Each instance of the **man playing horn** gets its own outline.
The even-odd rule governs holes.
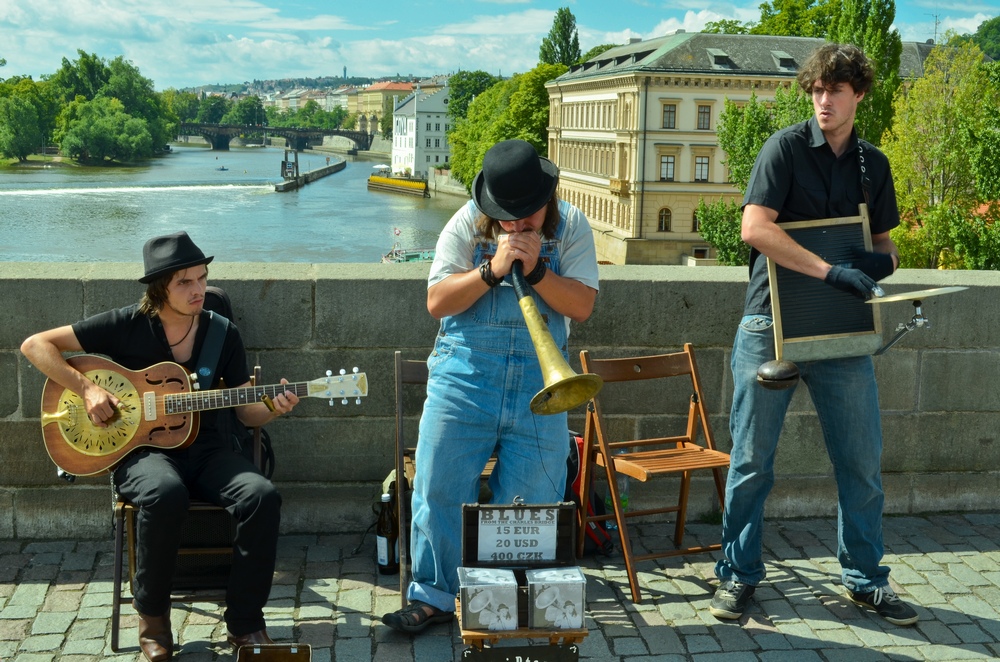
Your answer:
[[[461,505],[478,501],[480,474],[494,452],[498,460],[489,480],[493,503],[509,504],[518,496],[527,504],[553,503],[564,499],[568,449],[567,414],[535,415],[528,405],[543,385],[542,370],[509,275],[516,260],[522,263],[526,281],[535,288],[532,295],[557,346],[565,357],[570,321],[582,322],[591,315],[598,290],[598,271],[593,236],[587,220],[577,208],[557,198],[558,168],[525,141],[508,139],[490,148],[473,183],[472,200],[453,216],[440,235],[428,281],[427,310],[440,321],[440,331],[427,362],[429,374],[426,399],[420,423],[412,501],[411,551],[413,578],[408,590],[409,606],[381,617],[386,626],[416,634],[431,624],[452,621],[458,587],[457,569],[461,560]]]

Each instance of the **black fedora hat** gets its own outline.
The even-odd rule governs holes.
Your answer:
[[[490,218],[507,221],[522,219],[531,215],[546,205],[554,193],[558,180],[558,168],[550,160],[539,156],[531,144],[522,140],[508,140],[497,143],[489,149],[484,158],[482,169],[475,177],[472,188],[472,197],[477,208]]]
[[[197,265],[210,263],[215,256],[205,256],[201,249],[196,246],[186,232],[182,231],[177,233],[153,238],[147,241],[143,249],[143,257],[145,273],[143,277],[139,279],[139,283],[148,284],[165,275]]]

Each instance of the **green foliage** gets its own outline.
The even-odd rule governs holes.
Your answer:
[[[895,0],[841,0],[841,5],[831,25],[830,40],[840,43],[850,43],[861,49],[871,61],[875,70],[875,83],[857,109],[855,124],[858,135],[876,146],[880,144],[883,134],[891,127],[893,112],[893,98],[902,81],[898,74],[902,49],[901,39],[897,30],[891,29],[895,16]]]
[[[760,21],[749,29],[749,34],[804,37],[824,37],[828,34],[829,28],[840,0],[820,0],[814,4],[814,0],[774,0],[760,5],[761,15]]]
[[[544,64],[562,64],[568,67],[576,63],[581,57],[578,34],[575,17],[569,9],[564,7],[557,10],[548,36],[542,39],[539,52],[539,63]]]
[[[758,100],[755,94],[751,94],[749,101],[741,107],[737,105],[727,98],[718,123],[717,136],[720,146],[726,153],[726,164],[730,170],[732,182],[741,193],[745,192],[753,165],[760,150],[766,140],[777,129],[772,114],[766,104]]]
[[[168,108],[174,121],[181,122],[194,122],[197,116],[200,102],[196,94],[192,92],[185,92],[179,91],[173,88],[169,88],[161,93],[161,97],[166,108]]]
[[[734,19],[720,19],[722,20],[708,22],[702,30],[703,33],[722,34],[737,34],[741,35],[750,34],[750,29],[753,24],[744,23]]]
[[[7,97],[0,97],[0,153],[6,158],[16,158],[20,161],[26,161],[29,154],[44,146],[44,136],[41,130],[37,109],[30,99],[20,95],[14,95]]]
[[[741,221],[742,217],[741,206],[736,200],[719,200],[708,204],[701,198],[696,212],[700,234],[716,248],[719,265],[740,266],[749,264],[750,247],[741,239]]]
[[[541,155],[547,154],[548,96],[544,84],[565,72],[567,66],[541,64],[530,71],[494,85],[475,98],[468,108],[466,117],[458,121],[450,135],[452,176],[468,188],[481,167],[483,157],[488,149],[499,141],[517,138],[531,143]]]
[[[959,148],[968,152],[971,162],[971,168],[976,184],[977,199],[981,201],[991,201],[1000,200],[1000,104],[987,104],[982,108],[983,114],[981,121],[975,125],[967,121],[959,135]],[[981,64],[988,86],[984,94],[986,98],[1000,99],[1000,62],[995,61]]]
[[[222,122],[222,118],[228,113],[232,104],[227,98],[220,96],[209,96],[201,101],[195,121],[199,123],[211,123],[216,124]]]
[[[468,106],[474,98],[488,89],[501,80],[500,78],[481,70],[474,71],[460,71],[450,76],[448,84],[448,108],[447,113],[453,127],[457,121],[466,117]]]
[[[391,99],[384,99],[383,102],[382,114],[379,123],[379,130],[383,138],[391,141],[393,133],[393,108]]]
[[[1000,16],[996,16],[981,23],[975,33],[971,35],[963,35],[962,39],[970,41],[975,44],[988,56],[994,60],[1000,60]]]
[[[88,100],[94,99],[108,81],[111,75],[111,71],[103,59],[94,54],[88,54],[78,49],[79,58],[72,62],[63,57],[60,69],[47,79],[52,85],[56,96],[62,104],[67,104],[81,96]]]
[[[939,205],[927,210],[922,216],[919,223],[901,224],[890,233],[900,252],[900,267],[911,268],[968,269],[991,270],[1000,269],[1000,204],[994,202],[981,213],[974,213],[967,209],[948,205]]]
[[[607,51],[618,46],[617,44],[601,44],[590,49],[579,58],[574,64],[581,64],[592,59],[597,57]]]
[[[882,147],[892,166],[899,206],[904,218],[919,219],[924,211],[937,206],[971,209],[976,201],[975,170],[972,163],[974,150],[959,148],[962,136],[986,135],[991,115],[986,111],[1000,104],[1000,92],[990,81],[981,51],[974,44],[966,43],[958,47],[938,46],[933,49],[924,64],[924,76],[913,81],[908,89],[901,88],[894,102],[895,119],[891,130],[883,139]]]
[[[144,119],[132,117],[124,112],[123,105],[117,99],[98,97],[90,101],[80,96],[64,110],[63,115],[67,120],[66,131],[61,143],[63,152],[78,160],[85,162],[122,161],[127,162],[150,156],[153,151],[153,138]]]
[[[239,124],[251,126],[262,124],[266,117],[261,99],[255,95],[250,95],[239,100],[234,104],[230,108],[222,118],[220,123],[229,124]]]

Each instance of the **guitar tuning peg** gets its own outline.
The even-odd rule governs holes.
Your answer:
[[[352,371],[355,375],[356,374],[359,372],[359,368],[357,367],[353,367]]]
[[[331,377],[333,373],[332,372],[332,371],[328,369],[325,373],[327,377]]]
[[[357,397],[355,401],[356,406],[361,404],[361,398],[359,397]]]
[[[346,374],[346,370],[342,368],[339,372],[340,375],[344,375]]]
[[[328,405],[332,407],[335,403],[333,398],[330,398],[328,402]]]
[[[344,397],[341,403],[343,405],[347,405],[348,403],[348,399]]]
[[[189,379],[191,382],[193,390],[200,390],[200,382],[198,381],[198,377],[196,373],[189,373]]]

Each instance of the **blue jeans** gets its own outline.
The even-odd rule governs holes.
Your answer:
[[[799,363],[800,378],[808,387],[819,420],[838,488],[838,558],[842,567],[842,583],[853,592],[867,592],[888,584],[889,567],[879,565],[883,556],[882,519],[884,496],[881,484],[880,464],[882,443],[877,387],[871,357],[864,356]],[[733,442],[723,522],[723,559],[716,564],[715,573],[723,581],[734,578],[754,586],[766,577],[762,556],[762,532],[765,501],[774,483],[774,459],[781,430],[794,389],[767,390],[755,382],[759,365],[775,358],[772,318],[762,315],[748,315],[742,319],[734,342],[731,365],[734,382],[734,397],[729,424]]]

